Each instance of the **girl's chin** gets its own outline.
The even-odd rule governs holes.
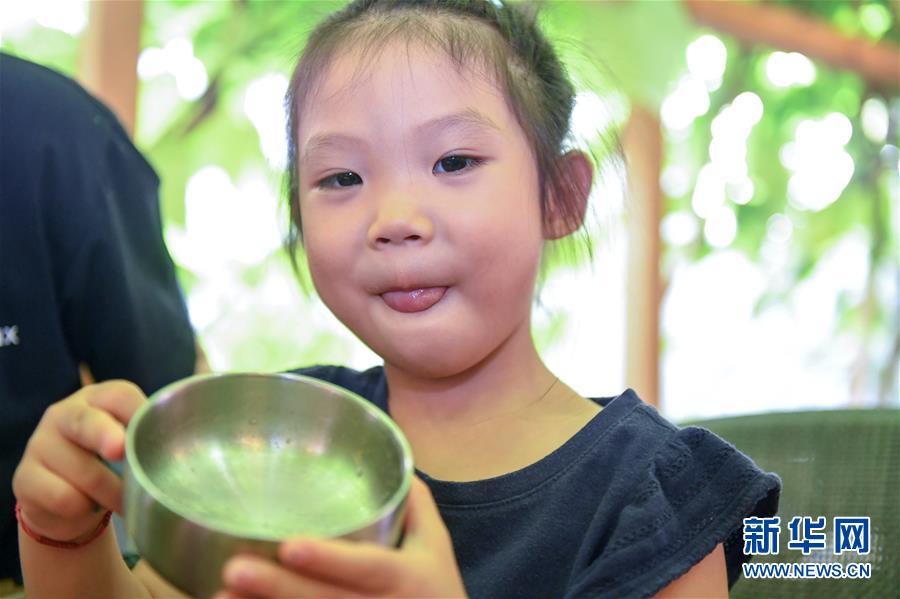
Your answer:
[[[458,375],[465,372],[466,368],[462,368],[447,363],[440,360],[428,361],[417,358],[414,360],[409,360],[398,357],[398,359],[386,361],[392,367],[404,372],[406,376],[410,376],[425,379],[443,379]]]
[[[471,361],[472,351],[465,351],[465,347],[460,344],[456,344],[444,337],[444,340],[432,341],[425,339],[420,342],[404,343],[395,341],[387,344],[382,344],[380,348],[374,350],[384,359],[386,364],[403,371],[409,375],[425,378],[445,378],[460,374],[473,367],[477,362]]]

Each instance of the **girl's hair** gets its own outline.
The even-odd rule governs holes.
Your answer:
[[[424,43],[428,48],[444,51],[461,73],[465,67],[480,66],[501,85],[507,102],[530,143],[539,175],[541,213],[546,218],[552,208],[574,231],[581,227],[584,213],[576,183],[579,179],[569,172],[569,162],[557,159],[563,155],[575,99],[575,89],[554,49],[538,27],[535,13],[500,0],[354,0],[342,9],[330,15],[313,30],[292,75],[286,99],[288,144],[288,168],[286,183],[291,222],[286,244],[294,268],[299,272],[296,253],[302,242],[297,140],[300,115],[306,99],[316,89],[329,65],[340,51],[353,49],[370,61],[392,40]],[[585,234],[586,247],[590,255],[590,242]],[[358,65],[356,76],[363,72],[363,65]]]

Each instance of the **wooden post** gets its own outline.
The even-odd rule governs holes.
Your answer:
[[[136,122],[137,88],[137,62],[140,50],[140,38],[143,4],[142,0],[123,0],[111,1],[95,0],[90,2],[88,26],[82,42],[78,77],[83,86],[109,106],[119,119],[128,133],[133,136]]]
[[[634,389],[647,403],[659,406],[660,322],[661,282],[660,275],[660,222],[662,214],[662,194],[659,182],[662,160],[662,136],[660,122],[655,113],[635,103],[630,118],[623,131],[623,145],[628,166],[629,192],[626,211],[628,240],[626,318],[626,384]]]

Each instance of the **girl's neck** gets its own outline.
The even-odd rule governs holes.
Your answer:
[[[389,393],[389,410],[393,418],[401,425],[449,430],[477,425],[482,422],[510,416],[521,412],[539,400],[553,385],[556,378],[542,362],[531,340],[529,330],[516,332],[503,344],[478,364],[458,374],[438,379],[419,376],[385,362]]]
[[[454,376],[441,379],[417,377],[389,364],[385,364],[389,390],[389,411],[410,442],[417,467],[434,478],[457,481],[477,480],[497,476],[520,469],[543,458],[564,443],[595,415],[600,407],[581,397],[553,375],[541,361],[526,330],[527,338],[510,337],[505,344],[478,365]]]

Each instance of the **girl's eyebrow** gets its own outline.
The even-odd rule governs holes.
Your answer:
[[[492,131],[500,133],[502,129],[485,115],[472,108],[468,108],[464,110],[431,119],[415,127],[414,131],[418,136],[432,135],[446,129],[476,132]]]
[[[413,131],[415,136],[421,138],[430,138],[443,131],[452,130],[473,134],[494,132],[498,133],[502,132],[501,128],[485,115],[471,107],[465,110],[433,118],[414,127]],[[325,132],[313,135],[306,144],[306,148],[300,160],[301,164],[308,162],[312,154],[341,145],[359,146],[368,147],[367,142],[363,139],[349,134]]]

